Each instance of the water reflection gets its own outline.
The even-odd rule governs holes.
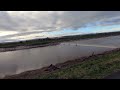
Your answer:
[[[74,42],[62,43],[59,45],[46,47],[30,49],[16,51],[6,52],[0,53],[0,75],[3,76],[9,74],[13,74],[20,73],[24,71],[36,69],[53,64],[64,62],[68,60],[74,59],[79,57],[88,56],[92,54],[93,52],[97,54],[103,52],[107,50],[112,50],[112,48],[99,47],[83,46],[78,45],[83,43],[86,44],[99,44],[108,45],[109,43],[113,43],[110,45],[116,45],[120,45],[120,42],[117,42],[114,44],[114,40],[115,41],[119,40],[120,37],[112,37],[114,38],[98,39],[86,40]],[[99,43],[95,43],[98,42],[99,40]],[[103,41],[106,40],[106,42]]]

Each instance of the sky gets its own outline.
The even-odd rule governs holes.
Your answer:
[[[116,31],[120,31],[120,11],[0,11],[0,42],[11,42],[15,41],[32,39],[50,37],[57,37],[71,35],[87,34],[92,33],[111,32]]]

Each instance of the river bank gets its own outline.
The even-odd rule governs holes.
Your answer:
[[[81,35],[67,36],[61,37],[51,38],[37,39],[33,40],[29,40],[17,42],[4,43],[0,43],[0,52],[14,51],[17,50],[28,49],[42,47],[48,46],[57,45],[63,42],[67,42],[80,40],[89,39],[100,38],[104,37],[115,36],[120,35],[120,32],[110,32],[108,33],[101,33],[93,34]]]
[[[61,63],[54,65],[51,64],[50,66],[35,70],[24,72],[20,74],[8,76],[7,76],[3,79],[101,79],[109,75],[114,72],[120,71],[120,49],[116,49],[114,50],[105,52],[101,54],[93,55],[92,55],[88,57],[84,57],[73,60],[68,60],[67,62]]]
[[[33,48],[45,47],[48,46],[52,46],[60,44],[61,43],[48,43],[50,44],[39,45],[27,46],[19,46],[12,48],[14,47],[8,48],[0,48],[0,52],[15,51],[18,50],[30,49]]]

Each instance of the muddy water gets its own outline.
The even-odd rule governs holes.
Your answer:
[[[119,47],[120,45],[120,36],[116,36],[116,37],[103,38],[97,39],[84,40],[72,42],[64,43],[58,44],[60,45],[44,47],[40,48],[37,48],[22,50],[8,52],[4,52],[0,53],[0,76],[3,77],[4,75],[8,75],[20,73],[25,71],[30,70],[36,69],[53,64],[64,62],[68,60],[74,59],[79,57],[88,56],[92,54],[93,52],[97,54],[100,53],[114,49],[115,48],[99,47],[92,46],[76,45],[77,44],[84,44],[91,45],[95,44],[100,45],[115,46]]]

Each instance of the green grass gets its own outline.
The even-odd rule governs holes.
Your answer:
[[[93,34],[81,35],[67,36],[62,37],[58,38],[52,38],[54,39],[47,38],[41,39],[29,40],[17,42],[5,43],[0,43],[0,48],[13,48],[19,46],[27,46],[40,45],[44,45],[54,43],[62,42],[77,40],[85,39],[98,38],[102,37],[113,36],[120,35],[120,32],[111,32],[107,33],[101,33]]]
[[[74,65],[70,67],[58,70],[49,74],[42,75],[36,78],[37,79],[101,79],[108,75],[109,75],[113,72],[115,72],[119,70],[120,70],[120,51],[116,51],[118,52],[113,52],[109,54],[97,57],[93,59],[88,60],[78,64]]]

